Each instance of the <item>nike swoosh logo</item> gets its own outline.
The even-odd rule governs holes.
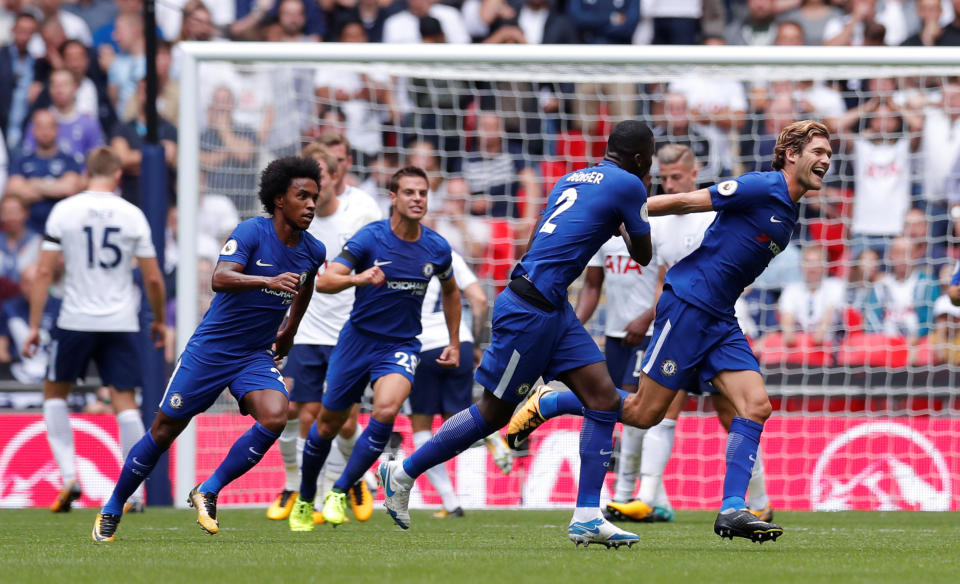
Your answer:
[[[581,533],[599,534],[600,532],[599,528],[600,522],[595,520],[588,523],[578,523],[573,525],[570,529],[578,531]]]
[[[378,267],[390,264],[393,262],[391,261],[385,261],[375,260],[373,263],[374,266]]]
[[[748,458],[751,462],[756,463],[756,459],[754,455],[749,455]]]
[[[256,263],[257,266],[264,267],[273,267],[273,264],[265,263],[263,263],[262,259],[258,259]]]
[[[145,467],[148,466],[138,461],[136,457],[133,457],[132,462],[135,464],[142,467]]]
[[[249,447],[249,451],[255,455],[258,456],[263,456],[263,454],[262,453],[258,453],[253,447]]]
[[[775,216],[771,216],[770,221],[773,223],[782,223],[782,221],[777,219],[776,218]]]
[[[614,450],[605,451],[601,449],[600,452],[601,455],[604,456],[608,455],[612,455],[613,451]]]

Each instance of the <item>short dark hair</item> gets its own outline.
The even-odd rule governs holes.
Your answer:
[[[651,148],[653,137],[651,129],[643,122],[636,120],[627,120],[617,123],[611,131],[607,143],[607,150],[624,155],[631,155],[645,151]]]
[[[388,184],[389,192],[396,193],[399,187],[399,179],[406,177],[420,177],[429,184],[428,174],[421,168],[416,166],[408,165],[397,170],[391,177]]]
[[[319,188],[321,182],[319,165],[311,158],[290,156],[272,160],[261,173],[260,181],[259,198],[264,209],[267,213],[272,215],[275,209],[275,197],[284,195],[289,187],[293,179],[300,178],[308,178],[314,180]]]
[[[61,44],[58,50],[59,54],[63,56],[67,48],[73,45],[77,45],[87,54],[87,47],[83,43],[78,40],[74,39],[68,39]],[[86,55],[89,57],[89,54]]]
[[[431,37],[444,36],[444,32],[441,24],[439,20],[431,16],[426,16],[419,19],[419,30],[421,37]]]

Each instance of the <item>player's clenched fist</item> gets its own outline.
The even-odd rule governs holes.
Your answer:
[[[374,266],[354,276],[355,278],[355,286],[363,286],[370,285],[379,286],[385,282],[385,275],[380,267]]]
[[[277,291],[283,291],[293,293],[297,293],[300,283],[300,277],[297,273],[287,272],[276,275],[267,281],[267,288]]]

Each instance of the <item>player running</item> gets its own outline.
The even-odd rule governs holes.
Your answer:
[[[290,397],[288,419],[278,443],[285,470],[285,487],[267,510],[267,517],[276,520],[286,520],[297,499],[300,479],[300,459],[308,430],[318,414],[331,354],[339,333],[349,315],[354,299],[354,290],[349,288],[335,294],[316,294],[311,300],[302,321],[282,372]],[[316,159],[321,171],[321,187],[314,218],[308,231],[324,244],[327,253],[324,269],[336,256],[343,245],[355,232],[368,223],[381,219],[381,213],[374,199],[360,189],[345,186],[340,195],[335,194],[342,183],[341,171],[336,153],[316,142],[304,147],[301,156]],[[332,484],[339,477],[359,435],[357,423],[358,408],[354,408],[336,439],[323,471],[323,480]],[[365,482],[359,481],[349,489],[349,499],[355,518],[365,522],[372,515],[373,498]],[[314,519],[319,521],[323,518],[317,512]]]
[[[676,421],[686,400],[687,391],[679,390],[661,422],[648,430],[624,425],[614,500],[606,506],[608,518],[647,522],[672,521],[675,516],[663,487],[663,473],[673,448]],[[698,247],[715,217],[715,211],[682,215],[668,215],[651,219],[651,235],[658,266],[654,293],[659,297],[667,270]],[[511,420],[508,439],[516,443],[526,439],[541,422],[529,423],[538,418],[548,419],[571,408],[581,408],[574,394],[554,392],[548,388],[532,396]],[[657,154],[661,188],[667,195],[695,190],[697,172],[696,161],[689,147],[681,145],[664,145]],[[772,513],[766,491],[759,450],[748,489],[747,506],[751,512],[766,521],[772,521]],[[722,425],[728,430],[735,413],[729,401],[723,395],[711,390],[707,384],[698,380],[689,390],[709,393]],[[635,388],[642,363],[642,357],[629,372]],[[640,491],[637,499],[632,498],[638,470],[640,474]],[[608,300],[612,300],[612,289],[608,289]],[[623,390],[630,391],[626,381]],[[584,285],[590,282],[589,272]],[[647,336],[644,348],[650,342]]]
[[[216,502],[221,489],[256,465],[278,437],[285,424],[288,407],[287,391],[274,361],[288,353],[313,291],[313,280],[325,257],[324,245],[306,231],[313,218],[319,191],[320,169],[313,159],[289,157],[272,161],[261,174],[259,198],[270,218],[258,217],[239,223],[223,247],[211,282],[216,297],[182,353],[161,402],[160,409],[150,431],[130,450],[110,499],[97,516],[91,537],[96,541],[113,541],[126,499],[146,479],[159,459],[194,416],[208,409],[227,386],[237,401],[242,414],[251,414],[257,422],[237,440],[212,476],[192,489],[187,502],[197,509],[199,526],[212,535],[219,531]],[[289,308],[289,317],[283,330],[277,331]]]
[[[90,178],[88,190],[65,199],[54,206],[47,220],[35,282],[30,293],[30,330],[22,351],[27,358],[35,355],[41,342],[40,327],[53,276],[62,255],[65,269],[65,293],[50,347],[51,359],[44,387],[43,413],[49,442],[63,479],[63,486],[51,508],[55,512],[70,511],[72,503],[82,495],[76,472],[73,438],[66,399],[75,381],[85,376],[90,360],[94,361],[103,384],[110,386],[112,403],[119,427],[121,450],[125,456],[144,433],[143,422],[136,402],[134,389],[142,385],[141,356],[138,348],[140,293],[132,280],[133,258],[142,272],[146,294],[152,309],[151,338],[161,347],[164,339],[165,291],[147,221],[141,210],[115,194],[122,172],[121,160],[112,149],[102,147],[92,150],[87,159],[87,170]],[[143,510],[142,488],[132,493],[128,510]]]
[[[774,151],[773,171],[748,173],[705,189],[650,198],[649,213],[657,215],[718,211],[716,219],[705,234],[702,244],[668,271],[658,304],[651,349],[644,357],[639,393],[623,395],[622,422],[646,429],[660,422],[679,391],[698,381],[710,382],[731,403],[733,416],[729,428],[723,498],[713,531],[722,537],[742,537],[757,542],[777,539],[783,532],[783,528],[757,517],[746,508],[745,493],[751,476],[764,423],[772,411],[758,363],[734,316],[734,302],[778,253],[788,245],[799,216],[799,200],[810,190],[820,190],[832,153],[827,128],[818,122],[807,120],[792,123],[780,133]],[[534,415],[528,424],[534,427],[543,421]]]
[[[567,299],[567,287],[581,272],[590,258],[608,238],[619,233],[629,240],[630,257],[645,266],[652,258],[643,179],[651,165],[654,141],[650,129],[639,121],[618,122],[609,136],[604,162],[564,176],[555,186],[531,240],[529,250],[514,269],[511,282],[495,301],[491,341],[475,377],[485,390],[479,402],[448,419],[433,438],[403,461],[384,463],[377,470],[386,495],[385,505],[396,523],[405,529],[409,527],[409,497],[415,478],[430,468],[449,459],[507,423],[517,403],[524,398],[539,377],[561,379],[580,396],[587,409],[580,439],[581,466],[576,508],[567,535],[576,544],[600,543],[609,546],[631,545],[640,539],[604,520],[599,510],[600,492],[612,450],[612,432],[618,416],[619,400],[599,349],[578,320]]]
[[[391,176],[389,191],[393,210],[390,219],[372,223],[359,230],[344,246],[340,254],[317,280],[317,290],[324,293],[335,293],[352,286],[358,287],[349,320],[344,324],[331,357],[321,409],[309,432],[303,452],[299,498],[289,516],[290,529],[294,531],[311,531],[314,527],[313,515],[317,476],[329,453],[334,438],[361,397],[361,381],[370,380],[374,388],[373,411],[367,427],[360,436],[343,473],[325,497],[322,512],[324,521],[335,526],[345,522],[346,493],[363,475],[383,451],[390,437],[396,415],[409,394],[420,355],[421,310],[424,294],[434,274],[441,280],[443,311],[447,327],[448,343],[437,360],[440,365],[455,368],[459,363],[460,294],[452,270],[451,246],[438,234],[420,223],[427,210],[428,177],[421,168],[406,166]]]

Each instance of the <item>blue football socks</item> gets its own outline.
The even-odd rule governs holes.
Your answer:
[[[319,435],[317,423],[315,421],[311,426],[303,448],[301,470],[301,480],[299,498],[306,501],[313,501],[316,495],[318,477],[322,467],[330,451],[333,439],[324,439]]]
[[[541,415],[546,419],[550,419],[557,416],[568,414],[582,416],[584,415],[585,408],[578,398],[573,392],[567,391],[553,391],[542,396],[539,402],[539,410]],[[617,388],[620,398],[621,407],[616,413],[619,420],[622,409],[623,401],[629,393]]]
[[[737,509],[745,508],[745,495],[751,475],[763,427],[760,423],[740,417],[734,417],[731,424],[727,442],[726,457],[726,471],[723,487],[723,498],[721,511],[732,508]]]
[[[120,476],[110,498],[101,512],[112,514],[122,514],[124,505],[128,499],[144,481],[151,472],[159,459],[166,449],[159,447],[148,430],[130,450],[122,468]]]
[[[427,470],[454,457],[471,446],[474,442],[487,436],[493,431],[480,414],[478,407],[475,403],[469,408],[458,413],[446,420],[434,436],[413,453],[410,457],[403,461],[404,472],[411,478],[415,478]]]
[[[272,432],[256,422],[251,428],[238,438],[214,473],[197,488],[200,493],[217,493],[228,484],[248,471],[260,461],[279,436],[279,433]]]
[[[343,472],[332,488],[345,492],[358,481],[377,459],[384,450],[389,439],[393,428],[393,423],[383,423],[371,417],[366,428],[359,437]]]
[[[601,490],[608,468],[613,449],[612,435],[618,416],[618,412],[590,410],[585,409],[579,444],[580,460],[580,473],[576,507],[581,508],[587,507],[594,508],[599,507]]]

